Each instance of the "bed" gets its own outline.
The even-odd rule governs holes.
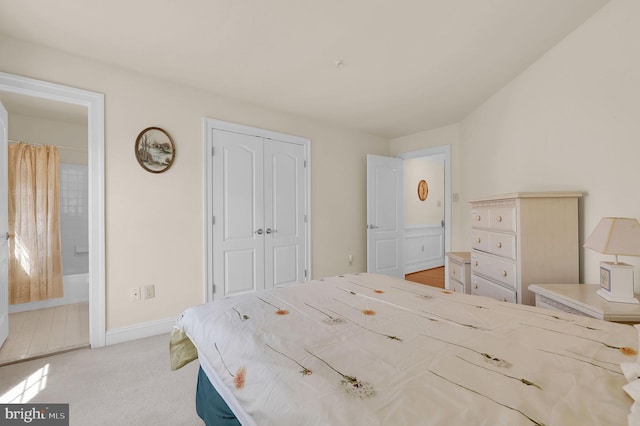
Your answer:
[[[198,414],[209,424],[276,425],[385,425],[389,424],[558,425],[619,425],[632,423],[635,388],[639,394],[638,331],[634,326],[618,324],[535,307],[511,304],[479,296],[465,295],[381,275],[350,274],[223,299],[187,309],[178,318],[171,336],[170,353],[174,370],[197,358],[200,364],[196,398]]]

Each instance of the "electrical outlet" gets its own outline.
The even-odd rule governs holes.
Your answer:
[[[140,288],[131,288],[130,291],[130,301],[134,302],[136,301],[140,301],[141,299],[141,295]]]
[[[155,296],[155,287],[152,283],[152,285],[148,285],[144,287],[144,299],[148,299],[156,297]]]

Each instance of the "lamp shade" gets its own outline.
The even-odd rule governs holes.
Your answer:
[[[640,224],[636,218],[603,217],[591,234],[584,243],[583,247],[605,254],[631,256],[640,256]]]

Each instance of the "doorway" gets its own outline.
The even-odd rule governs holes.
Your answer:
[[[0,364],[26,359],[82,347],[89,346],[89,309],[88,202],[87,109],[81,106],[63,105],[52,101],[4,92],[0,92],[0,100],[8,113],[9,128],[8,137],[9,151],[21,153],[28,156],[46,150],[49,156],[57,159],[58,166],[49,165],[47,175],[50,182],[57,177],[57,197],[58,207],[43,217],[44,209],[35,209],[33,203],[18,203],[15,212],[24,218],[31,217],[26,223],[39,223],[51,215],[48,223],[59,224],[60,245],[59,255],[52,258],[61,261],[61,269],[49,283],[58,282],[59,294],[35,301],[28,293],[10,298],[8,339],[0,350]],[[18,248],[30,233],[25,228],[21,231],[13,230],[10,246]],[[20,282],[28,288],[34,280],[23,272],[22,279],[10,274],[9,288],[17,287]],[[9,170],[15,169],[15,164],[9,161]],[[33,178],[21,175],[31,183]],[[17,154],[8,156],[15,160]],[[46,147],[56,147],[54,151]]]
[[[75,88],[0,72],[0,94],[22,96],[26,100],[47,100],[58,106],[59,112],[65,110],[65,106],[70,105],[83,108],[86,112],[88,194],[87,199],[88,221],[88,243],[86,247],[79,247],[80,251],[87,250],[89,270],[88,275],[89,284],[88,289],[88,324],[89,344],[93,347],[105,346],[105,298],[104,265],[104,102],[104,95]],[[0,314],[8,314],[9,308],[3,305],[0,309]],[[8,284],[4,276],[0,281],[0,285],[5,289]]]
[[[445,168],[445,155],[440,153],[404,159],[404,235],[405,279],[411,281],[444,289],[445,279],[444,269],[445,259],[445,202],[444,198]]]
[[[451,234],[449,226],[451,219],[451,196],[450,192],[451,168],[451,150],[449,144],[437,147],[399,154],[397,157],[367,156],[367,271],[405,277],[407,272],[414,268],[413,272],[423,269],[441,268],[444,264],[444,255],[449,249]],[[404,182],[404,161],[424,158],[441,163],[442,184],[441,202],[445,205],[437,207],[441,210],[437,214],[442,217],[442,221],[416,231],[407,227],[405,214],[404,189],[407,188],[408,197],[428,200],[428,190],[421,177],[414,182]],[[381,229],[378,218],[377,204],[373,201],[379,198],[377,192],[381,190],[386,190],[382,198],[387,200],[385,211],[389,212],[386,229]],[[397,232],[387,238],[384,245],[387,250],[372,250],[372,242],[376,241],[377,234],[388,229],[397,229]],[[436,256],[422,256],[423,247],[428,247],[422,242],[435,239],[439,242]],[[376,168],[386,172],[384,178],[374,179]],[[377,267],[380,265],[393,265],[387,272]],[[387,185],[377,185],[376,182],[387,182]],[[401,185],[389,183],[401,180]],[[376,161],[371,161],[373,157],[377,157]],[[411,255],[416,251],[418,255]],[[445,273],[442,268],[440,274]]]

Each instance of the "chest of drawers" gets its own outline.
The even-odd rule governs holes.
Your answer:
[[[505,301],[530,305],[534,304],[534,295],[526,288],[533,283],[578,283],[579,265],[578,215],[578,200],[582,194],[573,192],[526,192],[487,197],[471,200],[471,293],[491,297]]]

